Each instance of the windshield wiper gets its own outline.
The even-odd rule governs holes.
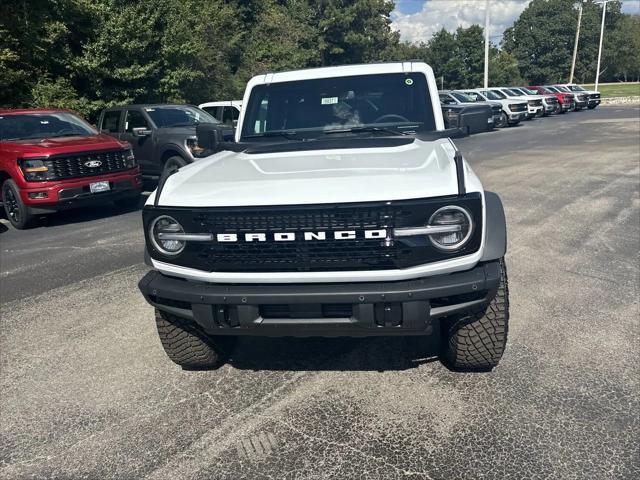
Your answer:
[[[242,138],[251,138],[282,137],[289,140],[299,140],[295,131],[279,131],[273,130],[275,131],[267,131],[259,134],[243,135]]]
[[[62,137],[79,136],[87,136],[89,135],[85,133],[71,132],[67,132],[69,133],[64,133],[55,135],[51,135],[46,137],[41,137],[44,138],[58,138]]]
[[[392,128],[372,126],[364,126],[360,127],[353,127],[341,129],[334,129],[326,130],[323,132],[327,135],[338,133],[349,133],[372,132],[378,132],[390,134],[395,135],[406,135],[406,133],[400,131]]]

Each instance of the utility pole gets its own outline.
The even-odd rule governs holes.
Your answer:
[[[595,89],[597,92],[599,82],[601,58],[603,41],[603,37],[605,21],[606,10],[607,2],[610,0],[603,0],[595,3],[602,4],[603,8],[601,28],[599,47],[597,65],[597,69],[595,83]]]
[[[577,55],[578,46],[580,30],[581,26],[581,21],[583,6],[583,0],[578,5],[579,10],[578,13],[578,21],[576,33],[575,38],[572,62],[570,74],[569,83],[573,83],[573,80]]]
[[[486,0],[485,7],[485,41],[484,64],[484,88],[487,89],[488,87],[489,57],[489,27],[490,23],[489,14],[489,6],[490,0]]]

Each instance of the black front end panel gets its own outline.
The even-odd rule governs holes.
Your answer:
[[[482,200],[480,193],[425,199],[349,204],[294,206],[190,208],[145,207],[143,217],[147,248],[151,257],[159,261],[210,272],[307,272],[400,269],[449,259],[474,253],[480,248],[482,237]],[[459,250],[452,252],[437,249],[426,236],[397,237],[392,233],[395,228],[425,226],[435,211],[449,205],[460,206],[469,211],[473,220],[473,230],[470,240]],[[207,242],[188,242],[183,252],[174,257],[167,257],[155,249],[149,237],[150,224],[160,215],[169,215],[179,222],[186,233],[211,233],[214,239]],[[265,233],[266,241],[242,241],[246,233]],[[304,238],[304,232],[325,232],[326,239],[309,241]],[[365,238],[365,230],[386,230],[386,238]],[[236,234],[239,240],[235,242],[220,242],[216,240],[218,234]],[[294,233],[294,241],[274,241],[274,233]],[[334,232],[352,231],[356,234],[354,239],[334,239]]]
[[[148,302],[157,309],[195,322],[205,333],[212,335],[318,336],[424,335],[437,333],[441,319],[486,307],[496,294],[500,280],[500,266],[498,260],[478,265],[467,271],[397,282],[278,285],[233,285],[207,284],[168,277],[156,271],[149,271],[138,285]]]

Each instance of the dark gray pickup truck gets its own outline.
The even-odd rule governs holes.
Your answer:
[[[137,104],[112,107],[101,112],[98,125],[100,131],[131,144],[137,161],[141,168],[142,174],[146,179],[157,179],[165,169],[172,167],[180,167],[192,162],[199,151],[196,139],[196,126],[200,123],[220,123],[210,115],[196,106],[184,105],[150,104]]]

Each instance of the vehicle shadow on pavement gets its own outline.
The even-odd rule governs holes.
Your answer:
[[[125,214],[142,210],[147,198],[147,194],[142,194],[137,204],[130,206],[117,206],[113,204],[107,204],[93,207],[89,207],[65,210],[38,217],[38,223],[32,228],[36,229],[40,227],[53,227],[93,221]]]
[[[438,361],[438,341],[430,337],[419,337],[318,338],[290,338],[240,337],[228,362],[234,368],[244,370],[307,371],[396,371],[412,369],[424,364]]]

